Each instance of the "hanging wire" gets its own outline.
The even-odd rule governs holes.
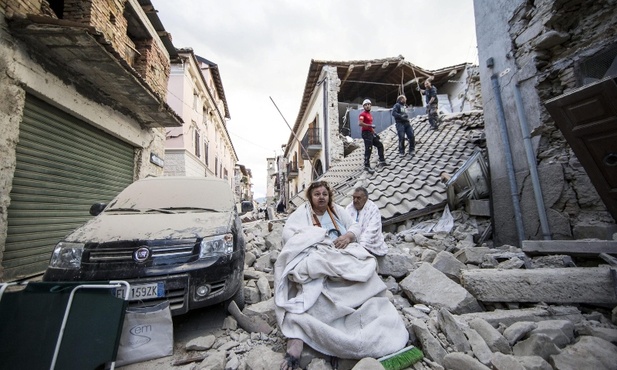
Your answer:
[[[310,156],[308,152],[302,143],[302,142],[298,137],[291,126],[289,124],[276,104],[272,98],[273,97],[269,97],[271,101],[275,107],[290,130],[293,136],[296,140],[302,152],[301,154],[304,153],[306,157],[310,158]],[[316,170],[315,167],[311,161],[310,160],[308,161],[312,169],[312,173],[313,173],[315,179],[319,177],[319,175]]]

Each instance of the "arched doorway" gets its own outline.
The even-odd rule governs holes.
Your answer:
[[[314,181],[318,178],[323,174],[323,168],[322,163],[320,159],[317,159],[313,165],[314,171],[312,171],[312,177],[313,175],[312,181]]]

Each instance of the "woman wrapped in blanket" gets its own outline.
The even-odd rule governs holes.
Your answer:
[[[304,342],[316,350],[331,357],[332,364],[336,367],[337,358],[358,359],[366,357],[379,357],[401,350],[408,342],[408,332],[401,317],[386,295],[386,286],[378,275],[376,258],[355,241],[360,234],[360,227],[343,208],[332,201],[333,192],[326,181],[319,181],[311,184],[306,191],[308,201],[291,214],[287,220],[282,233],[284,246],[275,264],[275,310],[280,330],[288,340],[285,358],[281,365],[282,370],[299,368]]]

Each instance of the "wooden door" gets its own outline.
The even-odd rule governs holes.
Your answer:
[[[546,107],[552,117],[588,174],[592,182],[613,218],[617,220],[617,77],[609,77],[547,101]]]

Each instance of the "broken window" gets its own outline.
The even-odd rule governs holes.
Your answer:
[[[451,178],[442,177],[442,180],[445,180],[447,189],[447,198],[450,209],[456,209],[463,202],[467,199],[487,199],[490,194],[490,190],[488,168],[484,158],[480,149],[476,149],[472,155],[459,170],[454,173]]]

